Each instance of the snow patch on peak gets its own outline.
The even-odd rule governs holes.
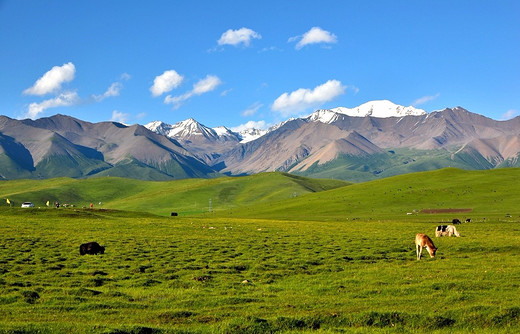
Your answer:
[[[268,130],[264,130],[252,128],[248,128],[250,129],[246,129],[239,132],[239,135],[241,139],[240,143],[246,143],[257,139],[264,135],[268,132]]]
[[[180,122],[173,125],[168,134],[169,137],[182,137],[197,136],[201,135],[209,138],[214,137],[218,137],[217,133],[213,130],[203,125],[192,118],[188,119]]]
[[[232,133],[227,127],[223,126],[217,126],[219,127],[211,128],[218,134],[216,135],[223,136],[228,135]]]
[[[412,106],[405,107],[405,106],[398,105],[388,100],[377,100],[375,101],[371,101],[354,108],[339,107],[331,109],[332,111],[350,116],[357,117],[364,117],[368,116],[380,118],[395,117],[401,117],[411,115],[415,115],[415,116],[428,114],[427,112],[421,109],[416,108]]]
[[[336,112],[332,110],[322,109],[323,110],[318,110],[314,112],[305,119],[312,122],[319,122],[326,123],[330,124],[338,119],[338,112]]]
[[[171,125],[165,123],[161,121],[152,121],[152,122],[145,124],[144,127],[145,127],[151,131],[162,135],[167,135],[168,130],[171,128]]]

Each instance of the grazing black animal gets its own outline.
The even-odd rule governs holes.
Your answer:
[[[452,224],[461,224],[461,221],[458,219],[456,218],[452,220]]]
[[[471,220],[472,219],[468,218],[464,221],[467,223],[471,222]]]
[[[91,255],[104,254],[105,248],[106,247],[101,246],[96,242],[89,242],[80,245],[80,255],[83,255],[87,254]]]

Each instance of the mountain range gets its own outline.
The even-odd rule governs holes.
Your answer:
[[[468,111],[459,107],[428,113],[420,109],[401,106],[384,100],[369,102],[352,109],[342,107],[318,110],[306,117],[289,119],[266,130],[250,129],[237,133],[225,127],[209,128],[191,118],[172,125],[157,120],[145,125],[126,125],[115,122],[88,123],[68,116],[60,115],[34,120],[17,120],[0,115],[0,179],[30,178],[116,176],[153,180],[252,174],[269,171],[282,171],[306,176],[360,181],[400,174],[451,166],[466,169],[487,169],[499,167],[520,166],[520,117],[505,121],[497,121]]]

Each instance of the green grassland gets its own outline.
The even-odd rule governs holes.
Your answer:
[[[275,219],[294,220],[344,221],[360,219],[364,221],[393,219],[414,220],[450,221],[454,218],[468,218],[481,221],[491,218],[496,220],[515,213],[517,218],[520,210],[520,188],[516,186],[520,178],[520,169],[515,168],[480,171],[467,171],[450,168],[429,172],[422,172],[403,175],[341,187],[327,191],[308,194],[300,197],[251,205],[230,210],[216,211],[213,215],[224,217],[228,216],[252,218],[258,217]],[[469,212],[460,213],[426,214],[421,213],[426,209],[469,209]]]
[[[520,251],[519,191],[515,189],[520,176],[519,168],[472,172],[452,169],[406,175],[358,184],[347,184],[329,180],[315,180],[278,173],[261,174],[249,177],[159,182],[146,182],[113,178],[74,180],[66,178],[53,180],[0,182],[0,198],[9,198],[14,204],[31,199],[38,207],[30,209],[0,206],[0,332],[13,333],[285,333],[298,332],[345,333],[432,332],[511,333],[520,331]],[[436,258],[415,259],[414,235],[420,231],[433,236],[437,222],[472,217],[472,222],[458,225],[462,238],[433,238],[438,250]],[[95,240],[106,247],[105,255],[79,256],[79,244]],[[46,208],[44,202],[55,198],[77,204],[75,208]],[[470,208],[471,212],[428,214],[420,211],[425,209]],[[208,214],[207,197],[213,199],[214,212]],[[168,217],[172,209],[179,210],[180,217]],[[93,201],[97,201],[94,209],[82,209]]]
[[[0,198],[9,199],[14,206],[20,206],[22,202],[30,201],[39,207],[44,207],[47,201],[53,203],[57,200],[63,204],[73,204],[77,207],[88,207],[91,202],[97,207],[135,211],[145,211],[160,215],[169,215],[173,211],[177,211],[183,214],[190,214],[208,212],[210,198],[213,207],[219,210],[238,207],[253,203],[270,202],[304,194],[326,190],[348,185],[345,181],[326,179],[314,179],[283,173],[266,173],[255,175],[235,178],[227,177],[212,179],[191,179],[157,182],[109,177],[86,179],[82,180],[65,178],[36,181],[32,180],[16,180],[4,182],[0,182]]]

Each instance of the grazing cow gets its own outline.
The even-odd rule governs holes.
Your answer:
[[[471,222],[471,220],[472,219],[468,218],[464,221],[467,223]]]
[[[425,248],[427,249],[431,258],[434,258],[437,248],[435,247],[431,238],[426,235],[422,233],[418,233],[416,236],[415,241],[416,246],[417,260],[421,260],[420,259],[422,255],[422,249]]]
[[[447,236],[451,236],[455,235],[456,237],[460,237],[460,235],[458,231],[456,230],[455,226],[451,225],[440,225],[436,227],[435,235],[436,237]]]
[[[455,224],[453,225],[457,224],[461,224],[461,221],[458,219],[456,218],[452,220],[452,224]]]
[[[83,255],[87,254],[91,255],[104,254],[105,248],[106,247],[101,246],[96,242],[89,242],[80,245],[80,255]]]

